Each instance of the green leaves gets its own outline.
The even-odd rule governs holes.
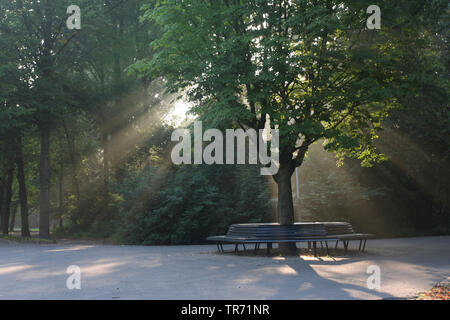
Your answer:
[[[141,244],[182,244],[203,243],[206,237],[213,234],[223,234],[231,223],[235,223],[268,221],[269,215],[268,185],[264,177],[260,176],[258,168],[249,166],[218,166],[196,165],[194,166],[180,166],[162,175],[162,170],[147,168],[148,173],[128,180],[122,187],[126,205],[125,209],[126,213],[121,221],[119,230],[126,242]],[[160,190],[149,192],[159,181],[164,178],[164,187]]]
[[[383,1],[383,14],[387,12],[381,32],[365,30],[365,3],[358,1],[316,3],[312,1],[284,2],[248,1],[241,3],[222,1],[207,2],[166,0],[160,2],[156,8],[148,7],[143,19],[159,24],[164,30],[161,38],[151,43],[157,53],[153,60],[139,62],[134,67],[137,72],[165,78],[169,92],[188,90],[190,100],[197,106],[192,110],[215,123],[239,123],[254,128],[264,126],[266,114],[270,117],[271,125],[280,128],[282,153],[290,155],[301,141],[313,141],[323,138],[330,139],[330,150],[354,150],[356,145],[365,150],[364,155],[349,153],[368,162],[376,158],[372,153],[375,149],[368,147],[376,137],[376,130],[389,109],[397,105],[397,98],[413,90],[414,71],[401,70],[400,62],[405,49],[393,26],[402,24],[411,29],[412,25],[402,18],[413,10],[418,18],[425,13],[424,6],[402,3],[396,6]],[[415,40],[408,39],[411,47]]]

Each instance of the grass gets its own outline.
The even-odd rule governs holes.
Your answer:
[[[0,239],[3,239],[9,241],[21,243],[30,243],[47,244],[51,244],[56,243],[56,241],[51,239],[44,239],[36,237],[23,237],[19,235],[12,235],[14,234],[8,235],[2,235],[4,234],[0,235]]]

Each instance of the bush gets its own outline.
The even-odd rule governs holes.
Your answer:
[[[147,168],[144,173],[128,178],[126,185],[134,185],[133,191],[124,185],[122,195],[124,199],[122,211],[124,212],[117,228],[119,234],[127,243],[142,244],[194,244],[203,243],[208,235],[224,234],[231,223],[256,222],[269,221],[269,198],[267,180],[259,174],[259,168],[255,166],[220,166],[195,165],[175,167],[168,169]]]

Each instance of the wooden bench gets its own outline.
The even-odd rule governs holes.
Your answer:
[[[223,244],[227,243],[235,245],[235,253],[239,248],[240,243],[246,251],[245,244],[255,244],[254,253],[259,248],[261,243],[266,243],[267,247],[267,252],[269,255],[273,243],[294,242],[308,242],[308,248],[313,247],[314,256],[317,256],[317,243],[320,243],[323,249],[323,242],[329,254],[328,241],[336,241],[336,249],[340,240],[344,245],[344,254],[347,253],[349,241],[354,240],[360,240],[359,251],[364,252],[367,239],[373,236],[369,234],[355,233],[352,227],[349,223],[341,222],[309,222],[307,223],[296,223],[289,225],[281,225],[277,223],[262,223],[234,224],[230,226],[226,235],[220,236],[211,236],[206,239],[216,243],[219,252],[224,252]]]
[[[348,245],[351,240],[360,240],[358,251],[364,252],[367,240],[374,237],[374,235],[365,233],[355,233],[350,223],[336,222],[322,222],[325,226],[326,232],[328,236],[335,237],[339,238],[336,242],[335,248],[337,248],[339,240],[343,241],[344,249],[344,254],[346,254],[348,249]]]

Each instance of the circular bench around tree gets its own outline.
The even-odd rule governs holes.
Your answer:
[[[350,223],[344,222],[306,222],[304,223],[296,223],[289,225],[281,225],[277,223],[258,223],[234,224],[230,226],[226,235],[220,236],[211,236],[206,239],[216,243],[219,252],[224,252],[223,244],[235,244],[235,252],[237,252],[240,244],[246,249],[245,244],[255,244],[254,253],[259,248],[261,243],[266,243],[267,247],[267,252],[269,255],[273,243],[292,242],[308,242],[309,247],[312,245],[315,257],[317,254],[317,244],[319,241],[323,248],[323,242],[329,255],[328,245],[328,241],[336,241],[335,248],[337,248],[339,241],[343,241],[345,255],[347,253],[349,241],[354,240],[359,240],[359,251],[364,252],[367,239],[374,236],[370,234],[360,233],[355,233]]]

